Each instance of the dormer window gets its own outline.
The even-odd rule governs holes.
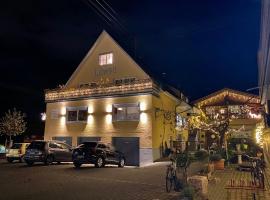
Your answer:
[[[104,54],[100,54],[99,57],[99,64],[100,66],[113,64],[113,53],[106,53]]]

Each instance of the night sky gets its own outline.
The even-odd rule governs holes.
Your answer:
[[[219,89],[226,87],[243,90],[257,86],[257,54],[260,32],[260,16],[261,2],[257,0],[167,0],[127,1],[105,0],[115,10],[110,12],[120,21],[121,25],[111,22],[94,9],[92,4],[88,5],[86,0],[14,0],[1,2],[0,11],[0,42],[1,46],[0,63],[1,68],[0,79],[1,99],[0,116],[10,108],[16,107],[28,115],[28,133],[42,133],[42,124],[40,120],[40,113],[45,111],[44,94],[44,89],[55,87],[66,82],[97,38],[103,29],[107,30],[129,53],[143,64],[143,68],[147,71],[180,89],[192,100],[201,97]],[[98,1],[104,5],[103,1]]]

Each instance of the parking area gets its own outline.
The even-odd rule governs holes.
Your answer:
[[[96,199],[100,200],[128,199],[139,200],[148,199],[146,200],[178,199],[179,193],[173,193],[167,194],[165,191],[165,163],[142,168],[131,167],[119,168],[113,166],[109,166],[104,168],[98,169],[90,165],[86,165],[79,169],[75,169],[72,164],[68,163],[64,164],[46,166],[37,164],[32,167],[28,167],[23,163],[14,163],[10,164],[3,160],[0,160],[0,199],[8,200],[23,199],[31,200],[42,199],[46,200],[51,199],[79,200],[88,199],[94,200]]]

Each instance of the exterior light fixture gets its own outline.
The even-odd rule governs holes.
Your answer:
[[[41,113],[41,119],[42,121],[46,121],[46,113]]]
[[[111,113],[112,111],[112,105],[107,105],[106,107],[106,111],[107,113]]]
[[[141,113],[140,116],[140,120],[142,123],[146,123],[147,121],[147,114],[145,113]]]

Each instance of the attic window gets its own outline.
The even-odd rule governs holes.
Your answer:
[[[104,54],[100,54],[99,57],[99,64],[100,66],[113,64],[113,53],[106,53]]]

